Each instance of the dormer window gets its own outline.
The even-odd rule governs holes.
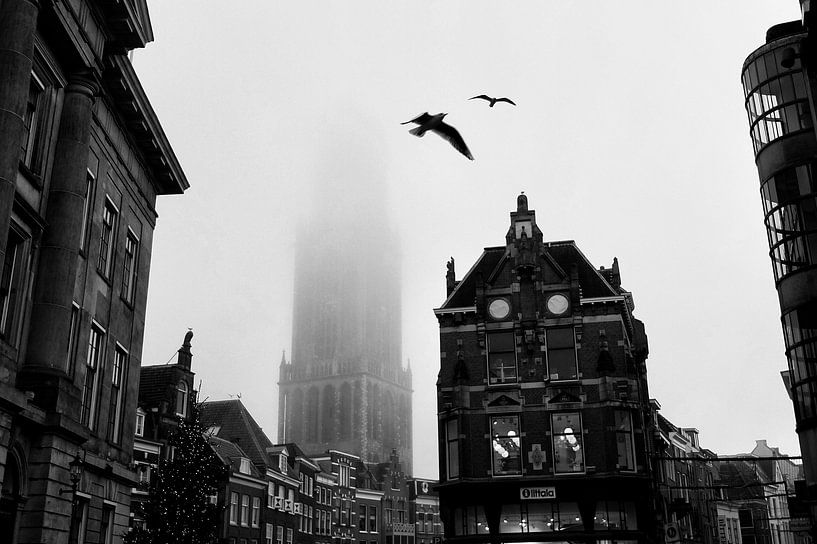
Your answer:
[[[282,473],[286,473],[287,471],[287,455],[285,451],[282,451],[279,455],[279,469]]]
[[[183,381],[180,381],[177,385],[176,412],[177,415],[181,417],[187,417],[187,407],[188,403],[189,391],[187,384]]]
[[[251,463],[249,459],[245,458],[241,458],[240,461],[239,472],[243,474],[251,474]]]

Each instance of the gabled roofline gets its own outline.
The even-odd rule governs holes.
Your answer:
[[[577,245],[573,239],[564,241],[544,242],[544,246],[547,248],[553,246],[563,246],[568,245],[572,246],[579,255],[585,262],[587,265],[611,292],[612,293],[617,295],[618,294],[616,290],[589,260]]]
[[[507,246],[494,246],[492,247],[485,247],[477,260],[472,265],[466,274],[458,281],[456,286],[447,297],[441,307],[434,310],[436,315],[438,312],[437,310],[442,310],[445,306],[458,292],[462,286],[486,256],[489,251],[502,249],[503,250],[507,250]],[[447,312],[439,312],[443,313]]]

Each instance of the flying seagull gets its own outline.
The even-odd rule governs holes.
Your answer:
[[[468,100],[478,99],[477,98],[485,100],[490,102],[489,107],[493,107],[497,102],[506,102],[516,106],[516,105],[513,101],[506,97],[501,97],[495,98],[487,95],[483,94],[482,95],[474,96]]]
[[[431,131],[448,141],[451,145],[470,160],[475,160],[459,132],[452,126],[447,124],[442,120],[448,113],[440,113],[433,115],[426,112],[413,119],[400,124],[417,123],[419,126],[409,130],[409,133],[422,138],[427,131]]]

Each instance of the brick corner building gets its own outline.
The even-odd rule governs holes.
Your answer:
[[[524,194],[519,196],[503,246],[487,248],[461,280],[456,279],[453,258],[446,273],[447,299],[435,312],[440,326],[441,365],[437,384],[440,457],[440,505],[447,542],[607,541],[652,542],[657,529],[648,453],[651,419],[646,377],[647,340],[642,323],[633,317],[633,296],[622,288],[617,259],[610,268],[595,268],[572,241],[545,242]]]

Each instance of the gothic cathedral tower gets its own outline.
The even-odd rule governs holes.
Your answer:
[[[401,296],[399,248],[397,238],[382,210],[368,210],[358,218],[340,218],[330,209],[320,215],[323,220],[317,229],[305,229],[300,232],[296,246],[292,349],[291,360],[281,359],[279,380],[278,442],[296,442],[308,453],[319,453],[334,449],[358,455],[365,461],[384,462],[395,449],[406,472],[411,475],[412,449],[412,381],[410,368],[403,368],[401,360]]]

